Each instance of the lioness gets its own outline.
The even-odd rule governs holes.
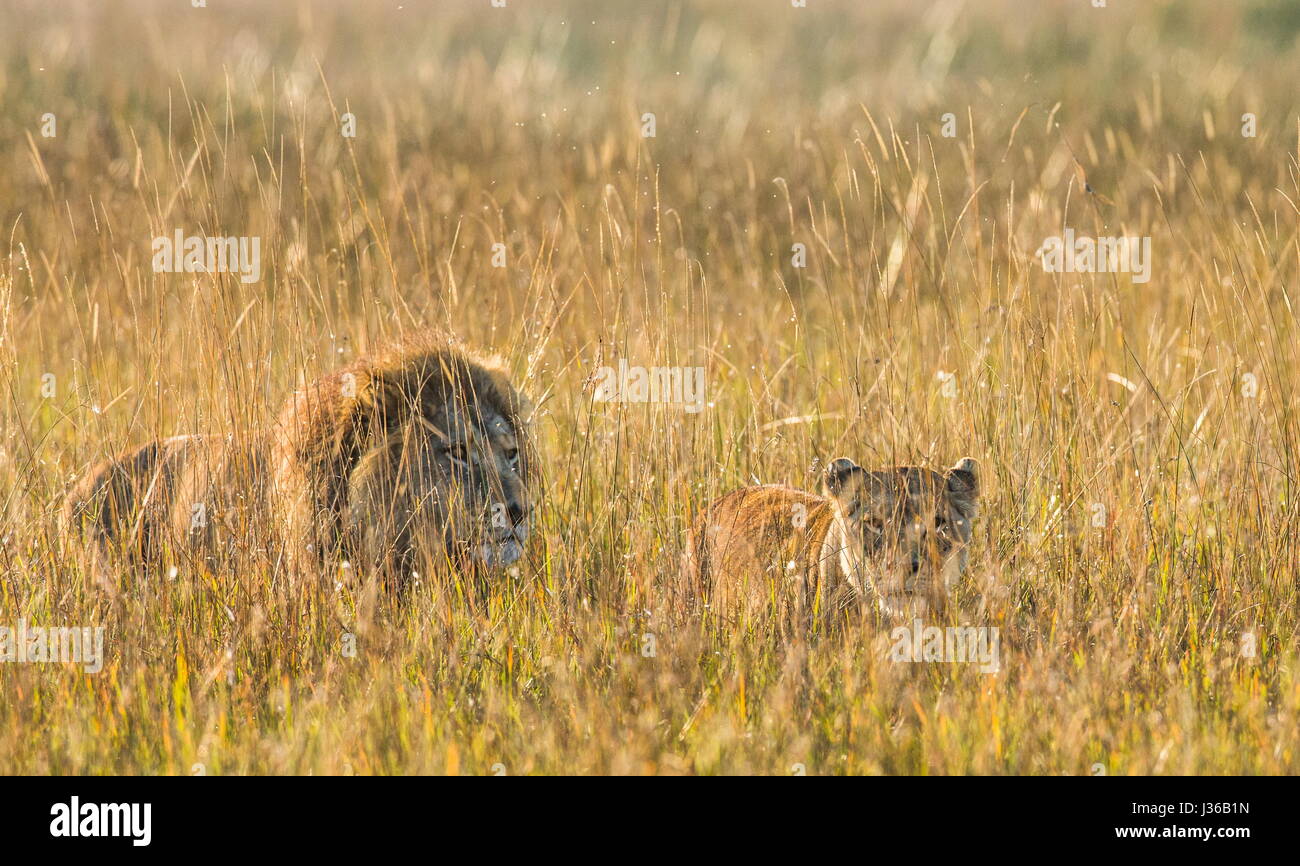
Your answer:
[[[151,566],[187,560],[217,565],[242,548],[269,561],[284,560],[293,572],[314,571],[331,562],[381,570],[401,582],[423,562],[449,558],[492,566],[509,565],[522,557],[533,506],[533,461],[527,422],[532,407],[499,365],[424,336],[390,345],[312,383],[292,396],[268,431],[239,439],[182,435],[149,443],[94,467],[69,493],[63,511],[71,526],[88,531],[99,555],[121,555],[128,561]]]
[[[686,555],[687,576],[723,612],[742,610],[752,613],[775,602],[778,608],[805,616],[837,610],[859,600],[873,603],[885,617],[930,613],[942,616],[956,579],[964,571],[979,494],[976,460],[967,457],[943,474],[912,465],[870,472],[846,458],[836,459],[823,475],[823,496],[773,484],[732,491],[711,504],[694,524]]]

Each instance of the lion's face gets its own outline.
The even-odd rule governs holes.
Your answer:
[[[521,559],[529,531],[529,518],[533,505],[526,479],[528,469],[524,434],[511,419],[490,410],[448,404],[429,414],[414,414],[402,427],[382,438],[355,466],[349,480],[349,523],[362,543],[366,560],[388,564],[402,571],[418,570],[422,561],[460,555],[487,566],[507,566]]]
[[[942,614],[957,578],[965,568],[972,521],[976,517],[978,493],[977,464],[968,457],[942,475],[930,470],[911,466],[871,472],[842,457],[833,462],[826,474],[823,491],[833,504],[841,570],[850,583],[866,597],[875,596],[882,612],[890,616]]]

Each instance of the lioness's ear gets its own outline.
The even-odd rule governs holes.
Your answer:
[[[955,497],[973,501],[979,498],[978,464],[972,457],[964,457],[945,474],[948,491]]]
[[[838,458],[828,467],[823,482],[823,494],[837,503],[836,507],[842,512],[850,513],[860,508],[867,508],[884,517],[891,515],[896,508],[897,496],[887,473],[867,471],[847,458]]]
[[[838,497],[846,490],[855,472],[863,472],[860,467],[850,459],[841,457],[834,460],[828,467],[823,478],[823,490],[826,495],[832,497]]]

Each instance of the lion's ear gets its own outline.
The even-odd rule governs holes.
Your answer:
[[[311,487],[311,497],[324,501],[335,495],[334,488],[367,449],[371,440],[386,433],[391,419],[402,415],[393,389],[383,378],[359,367],[353,366],[323,376],[296,391],[276,419],[272,443],[273,461],[285,467],[280,474],[296,472],[304,474],[299,484]]]
[[[284,524],[288,559],[296,567],[307,568],[338,541],[343,527],[339,506],[346,501],[346,483],[351,468],[361,456],[372,426],[376,384],[365,371],[354,366],[325,375],[294,392],[276,418],[271,440],[271,470],[275,510]]]
[[[403,426],[412,414],[419,414],[418,395],[409,384],[390,371],[381,368],[357,373],[355,393],[351,402],[343,407],[349,422],[346,426],[350,434],[363,438],[383,436],[397,431]]]

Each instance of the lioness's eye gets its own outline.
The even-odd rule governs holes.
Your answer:
[[[513,448],[507,451],[506,456],[508,462],[511,468],[517,468],[519,461],[519,452],[517,448]]]

